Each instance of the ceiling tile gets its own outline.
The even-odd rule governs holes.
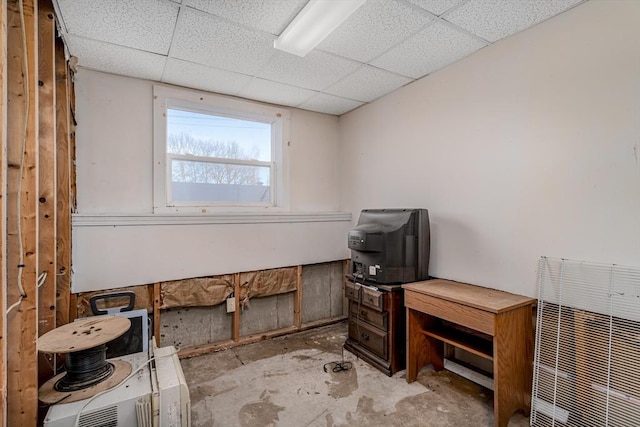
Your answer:
[[[281,105],[294,107],[307,100],[317,92],[280,83],[257,78],[255,78],[237,95],[250,99]]]
[[[493,42],[525,29],[555,15],[560,13],[584,0],[473,0],[466,4],[446,15],[445,19],[489,41]]]
[[[357,69],[360,65],[360,63],[352,61],[316,50],[311,52],[303,58],[287,53],[279,51],[274,55],[266,66],[257,75],[257,77],[289,84],[299,87],[314,90],[321,90],[340,80]]]
[[[406,0],[411,3],[424,9],[438,16],[451,9],[465,2],[467,0]]]
[[[406,41],[372,62],[373,65],[404,75],[415,78],[419,78],[441,68],[466,56],[485,46],[484,43],[473,37],[459,31],[446,24],[438,22]]]
[[[390,48],[428,25],[432,22],[431,18],[402,3],[389,1],[368,1],[352,15],[339,27],[326,38],[317,48],[363,62],[367,62],[381,54]]]
[[[164,56],[98,41],[77,37],[70,35],[65,35],[65,41],[69,49],[70,54],[78,58],[78,65],[83,67],[115,74],[139,78],[159,81],[167,58]]]
[[[370,102],[409,83],[412,79],[394,74],[384,70],[370,66],[365,65],[349,76],[324,91],[331,94],[365,102]]]
[[[214,14],[232,21],[276,35],[280,34],[288,24],[306,4],[309,0],[271,0],[267,1],[245,0],[219,0],[215,1],[207,0],[185,0],[184,4],[209,13]]]
[[[168,59],[162,79],[163,82],[218,93],[234,95],[238,92],[251,81],[251,77],[241,74],[213,68],[198,64],[175,59]]]
[[[101,1],[89,0],[57,0],[67,32],[71,34],[142,50],[166,55],[169,49],[178,14],[179,5],[173,3],[154,0],[138,0],[134,1],[124,0]]]
[[[299,106],[299,108],[335,115],[340,115],[352,110],[364,104],[363,103],[322,93],[318,93],[308,100]]]
[[[273,43],[275,37],[267,34],[250,30],[214,16],[188,8],[183,8],[179,19],[174,42],[171,52],[172,57],[250,75],[255,74],[274,52]]]

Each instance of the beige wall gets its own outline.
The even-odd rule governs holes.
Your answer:
[[[640,2],[592,0],[522,33],[488,47],[475,54],[375,102],[340,118],[340,175],[343,209],[354,212],[354,222],[360,209],[370,207],[422,207],[430,209],[432,225],[431,275],[536,296],[537,261],[541,255],[640,266]]]
[[[237,223],[236,219],[216,219],[204,225],[199,218],[170,218],[171,224],[158,224],[153,212],[153,149],[152,92],[153,82],[81,69],[76,78],[77,128],[77,171],[78,211],[73,220],[73,292],[86,291],[149,283],[159,281],[323,262],[344,259],[348,254],[346,247],[346,234],[350,224],[350,215],[334,215],[339,206],[339,188],[337,176],[338,117],[291,109],[291,139],[286,148],[290,159],[290,205],[293,216],[282,215],[278,218],[253,219],[248,223]]]

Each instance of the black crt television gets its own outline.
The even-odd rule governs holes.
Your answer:
[[[348,246],[351,250],[351,275],[356,279],[367,280],[385,284],[405,283],[429,279],[428,272],[430,249],[430,232],[428,210],[424,209],[363,209],[361,213],[356,227],[348,232]]]

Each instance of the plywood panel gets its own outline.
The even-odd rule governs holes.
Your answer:
[[[10,0],[7,6],[8,27],[7,32],[7,87],[8,93],[7,114],[12,118],[7,124],[7,160],[8,164],[7,179],[8,186],[7,193],[7,262],[8,284],[7,297],[11,304],[20,301],[7,316],[8,325],[7,338],[11,351],[7,357],[7,425],[34,426],[37,421],[37,352],[36,348],[37,330],[37,270],[38,266],[37,213],[38,164],[37,160],[38,124],[37,39],[37,4],[32,0],[24,0],[22,9],[18,0]]]

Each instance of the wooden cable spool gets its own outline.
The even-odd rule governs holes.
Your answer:
[[[122,335],[130,328],[131,324],[129,319],[117,316],[97,316],[70,323],[50,331],[38,339],[38,351],[48,353],[66,353],[66,372],[58,375],[48,381],[39,388],[39,400],[45,404],[68,403],[89,398],[100,392],[116,386],[126,378],[131,372],[131,367],[128,362],[120,361],[107,361],[105,357],[106,351],[106,344]]]

